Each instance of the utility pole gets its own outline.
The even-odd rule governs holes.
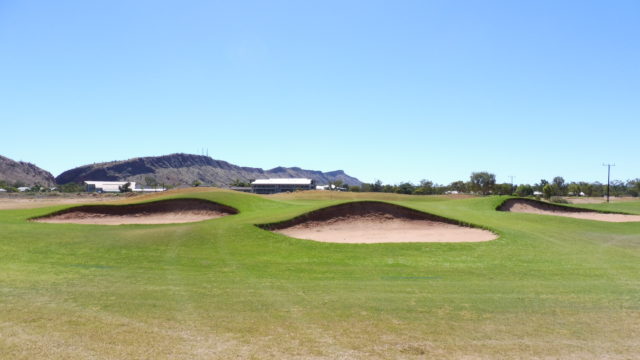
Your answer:
[[[611,166],[615,166],[615,162],[614,164],[606,164],[604,163],[601,165],[606,166],[607,166],[608,170],[607,187],[607,195],[606,193],[607,199],[607,203],[609,203],[610,191],[610,170]]]
[[[514,191],[514,182],[513,180],[515,176],[511,175],[507,176],[510,178],[511,184],[511,191],[512,195]]]

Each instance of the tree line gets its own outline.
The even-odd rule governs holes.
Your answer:
[[[583,196],[596,197],[605,196],[607,189],[607,185],[599,182],[587,182],[583,181],[566,183],[562,176],[556,176],[550,181],[543,179],[533,184],[525,184],[497,183],[495,174],[483,171],[472,173],[467,181],[458,180],[447,185],[435,183],[429,180],[422,180],[418,183],[404,182],[397,184],[384,184],[379,180],[372,183],[364,183],[360,186],[339,185],[349,191],[360,192],[379,192],[418,195],[432,195],[458,193],[469,193],[485,195],[506,195],[529,196],[540,196],[548,199],[555,196]],[[610,181],[610,196],[627,196],[638,197],[640,193],[640,178],[625,181],[617,180]]]
[[[402,182],[398,184],[384,184],[379,180],[372,183],[364,183],[360,186],[350,186],[338,180],[331,183],[335,189],[356,192],[377,192],[419,195],[433,195],[457,193],[466,194],[536,196],[547,198],[565,196],[579,196],[600,197],[605,195],[607,191],[607,185],[599,182],[587,182],[583,181],[566,183],[562,176],[556,176],[550,181],[543,179],[533,184],[525,184],[497,183],[495,174],[484,171],[471,173],[468,181],[457,180],[447,185],[435,183],[429,180],[422,180],[416,184],[409,182]],[[640,196],[640,177],[626,181],[618,180],[611,181],[609,190],[611,196],[629,196],[636,197]],[[83,184],[69,183],[52,188],[35,185],[30,188],[30,192],[55,191],[60,192],[81,192],[85,191]],[[21,182],[10,183],[0,180],[0,187],[10,192],[18,192],[17,188],[25,185]],[[230,186],[250,186],[250,182],[235,180]],[[153,179],[147,178],[146,182],[148,186],[158,185]],[[167,189],[172,186],[161,184]],[[198,182],[191,185],[196,186],[201,184]]]

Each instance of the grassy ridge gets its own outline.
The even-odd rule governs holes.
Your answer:
[[[380,194],[307,193],[267,197],[223,191],[189,191],[168,195],[172,197],[201,197],[240,209],[238,215],[197,223],[173,225],[137,225],[111,226],[31,223],[24,220],[59,208],[0,211],[0,353],[10,358],[227,358],[339,357],[354,358],[488,357],[513,358],[559,357],[566,358],[632,358],[640,348],[640,223],[609,223],[539,215],[495,212],[502,197],[458,199]],[[317,208],[355,199],[387,201],[490,228],[502,236],[492,242],[448,244],[332,244],[293,239],[259,229],[254,224],[284,220]],[[605,209],[640,214],[640,201],[601,206]]]

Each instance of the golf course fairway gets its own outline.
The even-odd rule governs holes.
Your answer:
[[[77,205],[66,205],[0,210],[0,358],[7,359],[372,359],[538,359],[631,359],[640,355],[640,222],[613,223],[548,215],[495,211],[507,197],[476,197],[416,196],[374,193],[305,192],[265,196],[208,188],[195,188],[127,199],[120,203],[182,198],[207,200],[239,210],[237,214],[197,222],[174,224],[101,225],[33,222],[29,220]],[[305,213],[346,202],[367,200],[391,203],[491,231],[498,236],[496,240],[477,242],[342,244],[292,238],[255,226],[288,220]],[[640,214],[640,200],[621,203],[582,205],[591,209]]]

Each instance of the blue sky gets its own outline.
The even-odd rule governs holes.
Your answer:
[[[14,159],[32,162],[56,175],[69,168],[89,163],[179,152],[198,153],[205,147],[212,157],[240,165],[260,167],[293,166],[326,171],[342,169],[364,181],[382,180],[387,183],[428,179],[441,184],[468,178],[472,171],[488,170],[506,183],[513,174],[516,183],[531,183],[561,175],[567,180],[607,181],[603,162],[615,162],[611,177],[618,179],[640,178],[640,162],[637,149],[640,130],[640,7],[639,1],[112,1],[0,1],[0,154]]]

